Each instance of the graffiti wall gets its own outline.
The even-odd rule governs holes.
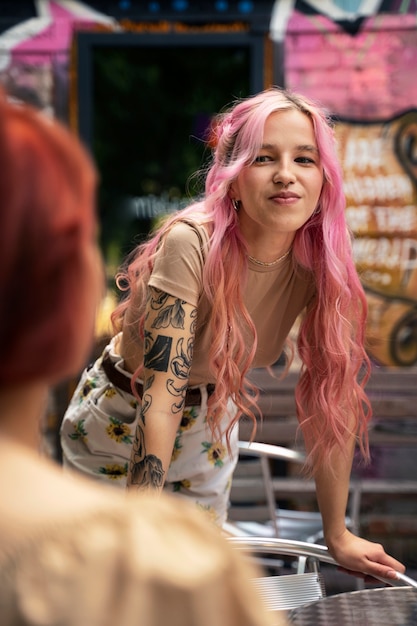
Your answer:
[[[413,78],[417,61],[416,8],[408,4],[403,13],[373,15],[349,22],[333,20],[317,11],[303,12],[294,10],[289,18],[284,42],[285,52],[285,73],[287,86],[323,103],[335,119],[335,127],[344,174],[348,221],[354,236],[354,252],[357,265],[367,295],[369,310],[367,333],[368,352],[378,364],[394,366],[410,366],[417,363],[417,84]]]
[[[71,44],[75,29],[101,26],[112,27],[115,21],[108,16],[88,8],[83,2],[57,2],[46,0],[41,0],[33,6],[33,16],[16,23],[0,33],[0,82],[14,98],[31,103],[48,114],[56,116],[66,121],[68,117]]]
[[[367,293],[369,308],[368,330],[368,347],[372,355],[381,363],[405,366],[415,363],[417,359],[417,166],[415,148],[417,144],[417,108],[389,120],[372,123],[338,122],[336,129],[345,177],[345,191],[347,202],[347,219],[354,235],[354,253],[361,279]]]

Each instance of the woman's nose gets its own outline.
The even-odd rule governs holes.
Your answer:
[[[274,172],[273,181],[276,184],[280,183],[286,186],[291,183],[295,181],[295,176],[290,164],[282,161],[277,164],[276,171]]]

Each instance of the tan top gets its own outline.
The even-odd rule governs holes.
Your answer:
[[[83,479],[64,477],[58,468],[54,469],[33,459],[28,462],[27,454],[20,450],[14,456],[18,477],[11,480],[18,495],[10,497],[11,490],[5,483],[7,501],[0,505],[0,623],[4,626],[179,626],[268,626],[270,614],[266,612],[250,581],[251,576],[259,574],[221,535],[219,530],[192,506],[166,494],[159,496],[122,496],[115,488],[98,486]],[[20,476],[26,473],[26,488]]]
[[[295,267],[291,254],[279,264],[267,267],[259,266],[249,260],[249,267],[247,284],[244,288],[244,301],[255,325],[258,337],[258,347],[252,367],[266,367],[276,362],[281,354],[286,339],[297,317],[302,311],[315,293],[312,277],[307,271]],[[173,227],[166,237],[164,244],[156,259],[153,271],[149,281],[150,285],[198,307],[198,316],[192,365],[190,375],[190,385],[210,382],[216,382],[208,370],[208,355],[211,342],[211,332],[207,322],[210,318],[211,307],[203,293],[202,278],[205,255],[209,243],[207,232],[203,226],[180,222]]]

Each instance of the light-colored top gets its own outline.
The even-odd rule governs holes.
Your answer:
[[[16,481],[12,476],[11,482],[18,493],[0,504],[0,622],[3,626],[175,626],[266,626],[271,622],[250,580],[257,573],[226,540],[217,528],[190,505],[171,496],[121,495],[113,490],[78,478],[65,478],[58,469],[42,466],[33,458],[28,464],[25,451],[12,457],[19,462]],[[28,471],[25,488],[20,477],[24,470]],[[11,491],[6,484],[5,491],[8,497]]]
[[[243,288],[244,302],[257,330],[258,345],[252,367],[266,367],[276,362],[281,354],[286,339],[296,319],[311,299],[315,291],[312,277],[307,271],[295,266],[291,254],[280,263],[272,266],[259,266],[249,260],[247,284]],[[216,383],[215,379],[208,369],[208,355],[212,340],[209,322],[212,307],[203,293],[203,270],[206,252],[209,242],[206,229],[202,226],[183,222],[178,222],[165,237],[163,246],[156,259],[152,274],[149,281],[150,285],[198,307],[198,316],[190,378],[190,385],[203,384],[209,382]]]

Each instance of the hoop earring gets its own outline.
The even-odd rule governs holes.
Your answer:
[[[240,203],[239,200],[235,199],[232,199],[232,204],[235,211],[238,212],[240,207]]]

